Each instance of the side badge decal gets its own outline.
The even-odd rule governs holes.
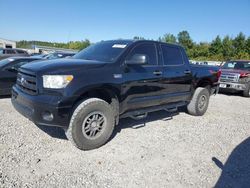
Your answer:
[[[122,78],[122,74],[115,74],[113,75],[115,79],[117,79]]]

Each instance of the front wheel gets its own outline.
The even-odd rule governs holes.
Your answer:
[[[195,91],[191,101],[190,102],[187,107],[188,113],[195,116],[200,116],[204,115],[207,110],[209,102],[210,94],[207,88],[204,88],[198,87]]]
[[[78,148],[82,150],[88,150],[97,148],[103,145],[107,142],[111,135],[113,131],[115,123],[115,118],[114,113],[112,107],[108,103],[103,100],[96,98],[91,98],[81,102],[75,109],[71,118],[70,124],[68,128],[65,132],[67,137],[72,143],[74,145]]]

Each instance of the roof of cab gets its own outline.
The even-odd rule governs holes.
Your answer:
[[[140,42],[153,42],[161,44],[169,44],[167,45],[182,47],[180,44],[170,43],[163,42],[159,41],[150,40],[142,39],[119,39],[115,40],[111,40],[101,41],[102,42],[113,42],[122,43],[126,43],[130,44]]]

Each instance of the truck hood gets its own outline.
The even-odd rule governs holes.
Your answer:
[[[74,59],[56,59],[52,60],[41,60],[34,62],[26,64],[20,68],[37,73],[39,72],[46,73],[56,73],[56,74],[64,72],[73,71],[76,69],[82,68],[85,70],[90,68],[94,68],[102,66],[103,66],[107,63],[103,62],[90,60]]]
[[[250,71],[246,70],[232,69],[221,69],[222,73],[236,73],[241,74],[245,73],[250,74]]]

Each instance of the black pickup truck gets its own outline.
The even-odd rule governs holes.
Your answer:
[[[220,72],[217,67],[213,67],[190,65],[185,51],[181,46],[159,42],[142,40],[138,41],[128,40],[113,40],[100,42],[90,46],[69,59],[61,59],[37,62],[25,65],[20,68],[17,78],[17,82],[12,91],[12,103],[17,111],[38,125],[53,126],[58,126],[63,128],[68,138],[74,145],[80,149],[85,150],[93,149],[99,147],[107,142],[113,132],[114,126],[118,124],[120,118],[130,117],[137,119],[145,117],[147,113],[160,110],[173,111],[177,110],[180,106],[187,106],[187,111],[193,115],[200,116],[204,114],[208,108],[209,98],[217,89]]]

